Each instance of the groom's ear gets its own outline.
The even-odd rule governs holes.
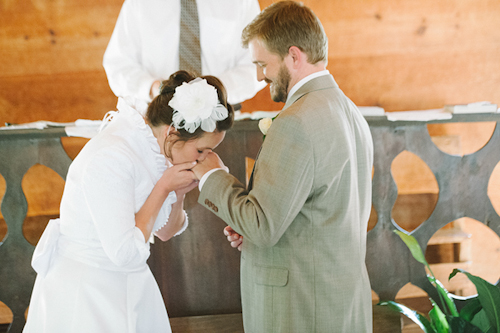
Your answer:
[[[296,46],[291,46],[288,51],[288,55],[291,61],[291,64],[295,70],[297,68],[301,65],[302,62],[307,61],[307,57],[305,53],[304,53]]]

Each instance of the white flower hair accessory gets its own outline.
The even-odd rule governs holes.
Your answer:
[[[177,129],[183,128],[190,133],[194,133],[197,128],[201,126],[202,130],[206,132],[213,132],[216,128],[216,121],[227,119],[228,111],[219,101],[217,91],[215,87],[207,83],[206,79],[197,78],[189,82],[185,82],[176,88],[173,96],[168,105],[174,110],[173,117],[173,126]]]

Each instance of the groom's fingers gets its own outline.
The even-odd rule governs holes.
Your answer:
[[[238,235],[240,234],[234,233],[227,236],[227,240],[230,242],[237,241],[235,240],[242,239],[242,236]]]
[[[235,232],[230,226],[226,226],[223,231],[224,233],[224,235],[229,236],[235,233]]]
[[[230,226],[226,226],[224,229],[224,235],[226,235],[227,239],[230,243],[230,244],[233,248],[237,248],[240,252],[242,248],[243,238],[243,237],[234,231]]]
[[[236,248],[240,251],[241,251],[243,239],[244,238],[240,236],[238,240],[231,242],[231,246],[234,248]]]

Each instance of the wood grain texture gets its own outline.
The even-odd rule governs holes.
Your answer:
[[[65,1],[21,1],[1,1],[0,6],[0,74],[0,124],[7,122],[19,123],[40,120],[46,120],[67,122],[82,118],[99,119],[109,110],[115,108],[116,98],[110,90],[102,65],[102,57],[123,1],[101,1],[93,0],[84,2],[71,0]]]
[[[379,105],[390,111],[414,110],[440,107],[448,103],[464,103],[485,100],[500,103],[500,61],[500,22],[497,18],[500,13],[500,2],[491,0],[478,3],[472,0],[462,1],[451,0],[439,1],[425,0],[416,2],[383,0],[356,1],[324,0],[304,0],[303,3],[311,8],[321,20],[329,39],[329,61],[328,68],[346,94],[358,105]],[[275,1],[260,0],[261,9]]]
[[[446,103],[461,103],[481,100],[500,101],[500,91],[496,88],[500,83],[500,22],[497,18],[500,11],[500,3],[496,1],[464,1],[448,0],[437,2],[426,0],[417,3],[410,1],[368,0],[345,1],[305,0],[305,4],[314,10],[323,23],[329,39],[329,69],[347,95],[358,105],[380,105],[388,111],[422,109],[439,107]],[[86,110],[99,109],[103,103],[106,109],[113,108],[115,103],[102,68],[102,57],[123,1],[116,0],[103,2],[96,0],[83,2],[73,1],[9,1],[1,2],[0,45],[0,79],[8,87],[0,92],[0,121],[4,120],[6,113],[19,113],[29,118],[26,106],[9,98],[10,94],[28,96],[33,90],[31,76],[50,75],[54,85],[59,81],[63,84],[72,72],[83,85],[96,85],[104,89],[87,101],[73,100],[71,95],[78,94],[78,84],[71,85],[63,92],[57,89],[45,91],[44,98],[77,102]],[[270,101],[268,91],[264,91],[243,104],[244,111],[280,109],[280,106]],[[74,118],[71,111],[56,109],[43,102],[37,109],[37,115],[46,119],[56,113],[58,117]],[[100,73],[99,77],[89,78],[84,72]],[[260,0],[261,9],[274,1]],[[16,85],[9,81],[14,77],[23,77]],[[12,105],[16,106],[16,112],[4,110]]]

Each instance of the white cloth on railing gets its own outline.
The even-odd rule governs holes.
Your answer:
[[[451,119],[453,114],[446,112],[442,109],[431,109],[429,110],[406,111],[396,112],[386,112],[387,119],[390,121],[421,121],[425,122],[435,120]]]
[[[100,120],[79,119],[75,121],[74,125],[68,126],[65,127],[65,131],[67,136],[74,137],[78,137],[91,138],[98,134],[100,130],[101,124],[104,122]]]

